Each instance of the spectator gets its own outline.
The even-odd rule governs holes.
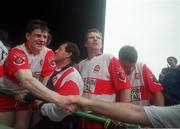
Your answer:
[[[163,68],[160,73],[159,76],[159,80],[161,83],[164,78],[167,72],[171,69],[177,68],[177,59],[175,57],[171,56],[170,55],[167,59],[167,63],[168,63],[167,67]]]
[[[177,67],[177,59],[175,57],[171,56],[167,58],[168,66],[168,67],[175,68]]]

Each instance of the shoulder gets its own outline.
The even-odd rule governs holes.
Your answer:
[[[102,54],[101,56],[104,58],[110,59],[115,58],[112,54]]]
[[[8,55],[13,55],[18,54],[25,55],[25,52],[21,49],[20,49],[17,47],[14,48],[13,47],[10,51]]]

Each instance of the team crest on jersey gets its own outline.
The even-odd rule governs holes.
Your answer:
[[[40,60],[40,64],[42,67],[43,63],[43,59]]]
[[[55,61],[51,58],[50,60],[49,58],[49,63],[52,68],[56,67],[56,65]]]
[[[85,92],[89,92],[94,93],[96,84],[96,79],[88,79],[84,80],[84,82],[85,86],[84,84],[84,90]]]
[[[96,65],[94,68],[93,72],[99,72],[100,70],[100,65]]]
[[[119,79],[120,80],[124,82],[126,82],[126,79],[124,71],[120,68],[118,68],[120,67],[116,68],[116,74],[118,75]]]
[[[20,66],[20,65],[24,65],[25,63],[25,59],[26,59],[25,55],[24,55],[17,54],[13,55],[13,64]]]

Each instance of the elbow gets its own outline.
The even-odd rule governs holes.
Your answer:
[[[32,77],[25,77],[20,81],[20,85],[25,88],[29,89],[29,85],[30,85],[34,78]]]

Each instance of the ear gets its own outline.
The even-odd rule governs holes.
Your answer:
[[[87,42],[85,42],[84,46],[87,47]]]
[[[30,38],[30,33],[26,33],[26,40],[29,40]]]
[[[72,52],[68,53],[67,52],[67,57],[71,57],[72,53]]]

